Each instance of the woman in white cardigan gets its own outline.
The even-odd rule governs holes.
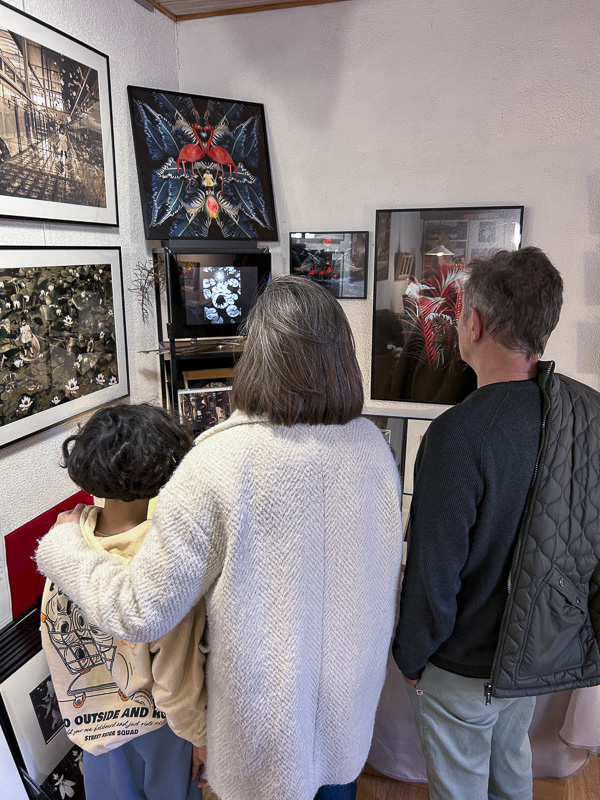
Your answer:
[[[204,433],[161,492],[153,514],[153,526],[128,567],[88,548],[81,535],[77,512],[61,515],[55,528],[40,542],[37,557],[40,570],[58,584],[101,628],[130,641],[152,641],[173,628],[202,596],[206,596],[210,651],[207,662],[208,714],[208,753],[196,753],[207,765],[207,778],[220,800],[350,800],[355,797],[356,779],[367,757],[393,628],[402,547],[401,494],[396,464],[380,431],[361,415],[363,390],[350,326],[338,302],[326,291],[303,277],[275,278],[254,305],[248,321],[246,346],[235,372],[233,398],[237,410],[229,420]]]

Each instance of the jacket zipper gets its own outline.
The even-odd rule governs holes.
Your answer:
[[[501,629],[492,664],[490,680],[484,683],[484,696],[486,706],[491,704],[492,695],[497,679],[497,663],[499,654],[502,648],[508,626],[508,616],[507,611],[510,603],[513,583],[513,575],[516,580],[518,572],[520,554],[522,546],[525,523],[529,512],[542,454],[545,448],[546,432],[546,424],[551,408],[551,401],[546,387],[555,369],[553,363],[544,381],[543,392],[547,402],[542,419],[540,445],[535,465],[530,489],[527,499],[518,536],[511,570],[508,579],[508,591],[503,613]]]

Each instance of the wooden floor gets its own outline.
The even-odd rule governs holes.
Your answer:
[[[534,800],[600,800],[600,758],[596,756],[591,756],[588,765],[577,775],[565,781],[534,781]],[[357,800],[428,800],[429,793],[425,784],[407,784],[385,778],[363,773],[359,778]]]

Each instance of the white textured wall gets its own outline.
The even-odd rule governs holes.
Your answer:
[[[371,235],[369,300],[343,302],[354,329],[368,393],[375,208],[515,204],[526,205],[524,243],[544,247],[564,275],[567,297],[560,325],[547,348],[561,370],[600,389],[600,8],[596,0],[427,0],[363,0],[174,24],[158,13],[151,14],[131,0],[25,0],[17,6],[109,54],[111,64],[119,201],[120,229],[108,230],[53,224],[0,221],[0,244],[121,244],[127,287],[135,262],[146,254],[125,87],[127,83],[188,91],[265,103],[281,244],[272,247],[276,272],[288,270],[288,232],[294,228],[369,230]],[[60,443],[75,425],[69,423],[0,451],[0,523],[5,533],[69,494],[74,487],[57,467]],[[146,399],[158,393],[154,356],[136,356],[138,349],[155,346],[154,326],[143,327],[134,296],[126,292],[133,399]],[[435,415],[441,407],[412,406],[413,413]],[[373,402],[371,408],[412,408],[404,404]]]
[[[288,271],[288,232],[297,229],[368,229],[374,237],[375,208],[524,204],[524,243],[543,247],[561,271],[566,284],[566,302],[560,324],[546,353],[557,360],[559,369],[600,389],[600,4],[595,0],[353,0],[341,3],[195,21],[178,25],[181,90],[265,103],[282,248],[275,249],[277,270]],[[369,300],[343,302],[353,325],[366,384],[369,379],[373,249],[371,241]],[[372,402],[370,408],[399,408],[398,403]],[[411,406],[419,416],[424,406]],[[426,412],[435,416],[440,406]]]
[[[127,84],[147,85],[177,90],[176,25],[162,14],[149,12],[132,0],[49,0],[22,0],[12,5],[107,54],[110,62],[120,228],[21,221],[0,218],[0,245],[45,245],[120,246],[122,250],[131,393],[133,401],[155,399],[160,395],[156,355],[138,355],[138,350],[156,347],[155,324],[142,324],[137,298],[128,290],[132,283],[132,273],[138,260],[145,260],[149,251],[144,235],[126,88]],[[59,467],[61,442],[76,428],[78,420],[70,421],[0,450],[0,527],[4,535],[57,503],[77,490],[64,470]]]

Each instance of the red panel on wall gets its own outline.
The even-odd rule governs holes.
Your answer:
[[[7,535],[5,539],[7,564],[11,595],[13,620],[35,603],[42,594],[45,580],[38,572],[33,557],[38,541],[54,524],[59,513],[74,508],[78,503],[93,504],[93,497],[85,492],[80,491]]]

